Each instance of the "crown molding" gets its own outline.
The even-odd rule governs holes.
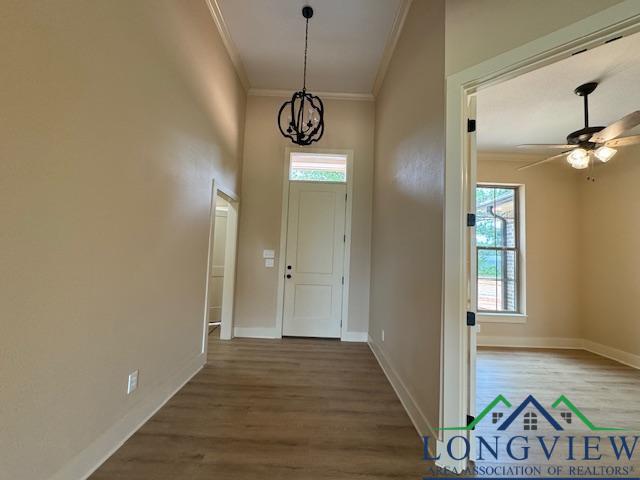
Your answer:
[[[313,92],[313,94],[318,96],[323,99],[334,100],[366,101],[374,101],[375,99],[373,94],[369,93],[353,93],[331,92]],[[247,95],[254,96],[278,97],[287,98],[291,98],[293,92],[292,90],[272,89],[262,89],[250,88]]]
[[[205,1],[218,30],[224,45],[231,60],[241,83],[246,91],[250,88],[248,78],[240,57],[234,44],[228,28],[224,19],[219,5],[218,0],[205,0]]]
[[[384,50],[374,83],[372,93],[315,92],[315,94],[327,99],[340,100],[374,101],[382,85],[409,10],[413,0],[402,0],[395,15],[392,27],[388,35]],[[259,96],[290,97],[292,92],[287,90],[263,89],[251,88],[248,79],[244,66],[233,41],[219,5],[219,0],[204,0],[215,23],[228,54],[233,64],[240,81],[248,95]]]
[[[383,54],[373,86],[373,96],[377,96],[382,85],[395,49],[406,19],[408,13],[413,0],[402,0],[402,1],[397,11],[390,31],[388,35],[387,40]]]

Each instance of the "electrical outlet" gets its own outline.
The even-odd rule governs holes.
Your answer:
[[[381,341],[384,342],[385,338],[385,334],[384,330],[381,330]]]
[[[127,394],[130,394],[136,390],[138,386],[138,378],[139,372],[140,371],[136,370],[135,371],[129,374],[128,379]]]

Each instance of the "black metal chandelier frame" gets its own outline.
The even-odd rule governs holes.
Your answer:
[[[313,16],[313,9],[309,5],[302,8],[302,15],[306,20],[304,61],[303,88],[293,94],[291,100],[284,103],[278,113],[278,126],[283,136],[290,139],[295,144],[304,146],[309,145],[320,140],[324,132],[324,106],[322,100],[317,96],[307,92],[306,87],[309,19]],[[305,107],[307,110],[305,116]]]

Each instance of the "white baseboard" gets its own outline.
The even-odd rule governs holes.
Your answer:
[[[367,332],[350,332],[346,331],[348,332],[344,332],[341,338],[342,341],[351,342],[368,342],[369,337]]]
[[[636,369],[640,369],[640,355],[634,354],[585,339],[575,338],[551,337],[521,337],[479,336],[477,338],[479,348],[480,347],[534,348],[577,349],[581,349],[608,358]]]
[[[532,348],[548,348],[571,349],[583,349],[583,343],[582,339],[559,337],[518,337],[496,336],[486,336],[478,335],[477,340],[478,346],[495,347],[509,347]]]
[[[249,338],[261,338],[272,339],[281,338],[281,334],[276,327],[234,327],[234,337]]]
[[[89,445],[53,476],[49,480],[85,480],[107,460],[131,436],[192,378],[196,374],[201,370],[205,362],[205,355],[199,355],[193,358],[166,381],[151,391],[118,421]]]
[[[282,336],[276,327],[234,327],[234,336],[242,338],[257,338],[272,339],[281,338]],[[368,338],[368,333],[364,332],[346,332],[341,338],[342,341],[351,342],[367,342]]]
[[[637,369],[640,369],[640,356],[611,347],[606,346],[589,340],[583,340],[583,348],[595,354],[600,355]]]
[[[404,408],[413,424],[421,440],[426,436],[428,436],[433,439],[437,439],[438,437],[431,425],[404,383],[386,358],[383,352],[370,336],[368,338],[368,344],[370,348]],[[430,445],[431,455],[436,455],[436,445]]]

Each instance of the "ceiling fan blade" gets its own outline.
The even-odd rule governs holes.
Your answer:
[[[528,149],[532,150],[545,149],[570,149],[576,147],[576,145],[562,144],[524,144],[522,145],[517,145],[516,148],[521,149]]]
[[[619,138],[606,142],[606,146],[614,148],[619,147],[631,145],[640,143],[640,135],[631,136]]]
[[[640,111],[635,111],[625,116],[591,137],[589,141],[596,143],[603,143],[616,138],[626,131],[640,125]]]
[[[563,153],[546,158],[523,166],[518,168],[517,170],[519,171],[523,170],[549,162],[561,157],[565,156],[568,152],[567,151],[563,152]]]

